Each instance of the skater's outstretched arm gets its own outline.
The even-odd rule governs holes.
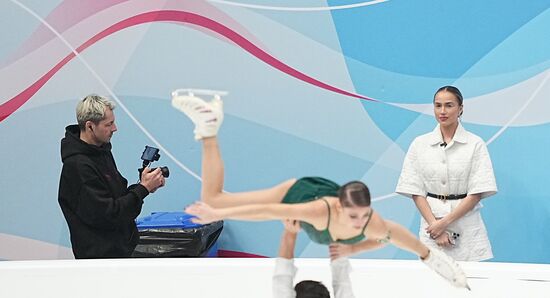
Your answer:
[[[320,201],[313,201],[311,202],[296,204],[285,204],[281,203],[269,204],[257,204],[243,205],[234,207],[222,208],[213,208],[203,202],[198,202],[184,209],[186,213],[197,216],[191,221],[201,224],[205,224],[224,219],[230,219],[252,221],[282,220],[291,219],[307,222],[315,226],[322,222],[326,222],[327,213],[327,209],[324,202]]]

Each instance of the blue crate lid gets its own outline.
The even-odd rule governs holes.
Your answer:
[[[191,222],[191,220],[194,216],[188,214],[183,212],[152,212],[151,215],[136,219],[136,223],[138,230],[142,229],[159,228],[193,228],[202,226],[203,225]]]

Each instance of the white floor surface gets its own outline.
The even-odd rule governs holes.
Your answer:
[[[271,298],[271,276],[274,264],[274,259],[179,258],[181,259],[131,259],[107,260],[0,261],[0,297],[6,298],[85,297],[102,298],[112,297],[145,298],[191,297],[240,298]],[[353,270],[351,276],[356,297],[485,297],[550,297],[550,265],[499,263],[460,263],[467,274],[472,291],[455,289],[420,262],[409,260],[377,260],[351,259]],[[321,280],[330,289],[331,280],[328,259],[297,259],[296,264],[299,269],[296,281],[303,279]]]

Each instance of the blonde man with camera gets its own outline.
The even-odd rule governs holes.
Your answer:
[[[152,171],[147,167],[142,171],[140,183],[128,186],[128,181],[118,172],[112,152],[110,140],[117,128],[113,111],[115,107],[113,102],[104,97],[92,94],[87,96],[78,103],[76,110],[77,124],[67,126],[65,136],[61,141],[61,155],[63,164],[59,187],[58,200],[69,228],[72,247],[75,258],[119,258],[132,256],[139,237],[134,219],[140,214],[144,198],[164,185],[165,181],[160,168]]]

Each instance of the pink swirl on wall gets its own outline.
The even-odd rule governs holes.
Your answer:
[[[146,23],[157,22],[165,22],[186,23],[196,25],[210,30],[223,36],[262,61],[278,70],[305,82],[336,93],[356,98],[373,101],[377,100],[362,95],[350,92],[344,90],[325,83],[303,73],[280,61],[263,50],[238,33],[218,22],[200,15],[184,11],[168,10],[154,11],[148,12],[125,19],[115,24],[100,32],[75,49],[77,53],[81,53],[87,48],[104,38],[110,35],[126,28]],[[17,95],[0,106],[0,123],[4,120],[19,108],[27,101],[52,77],[66,64],[75,57],[75,53],[71,52],[51,69],[34,83]]]

